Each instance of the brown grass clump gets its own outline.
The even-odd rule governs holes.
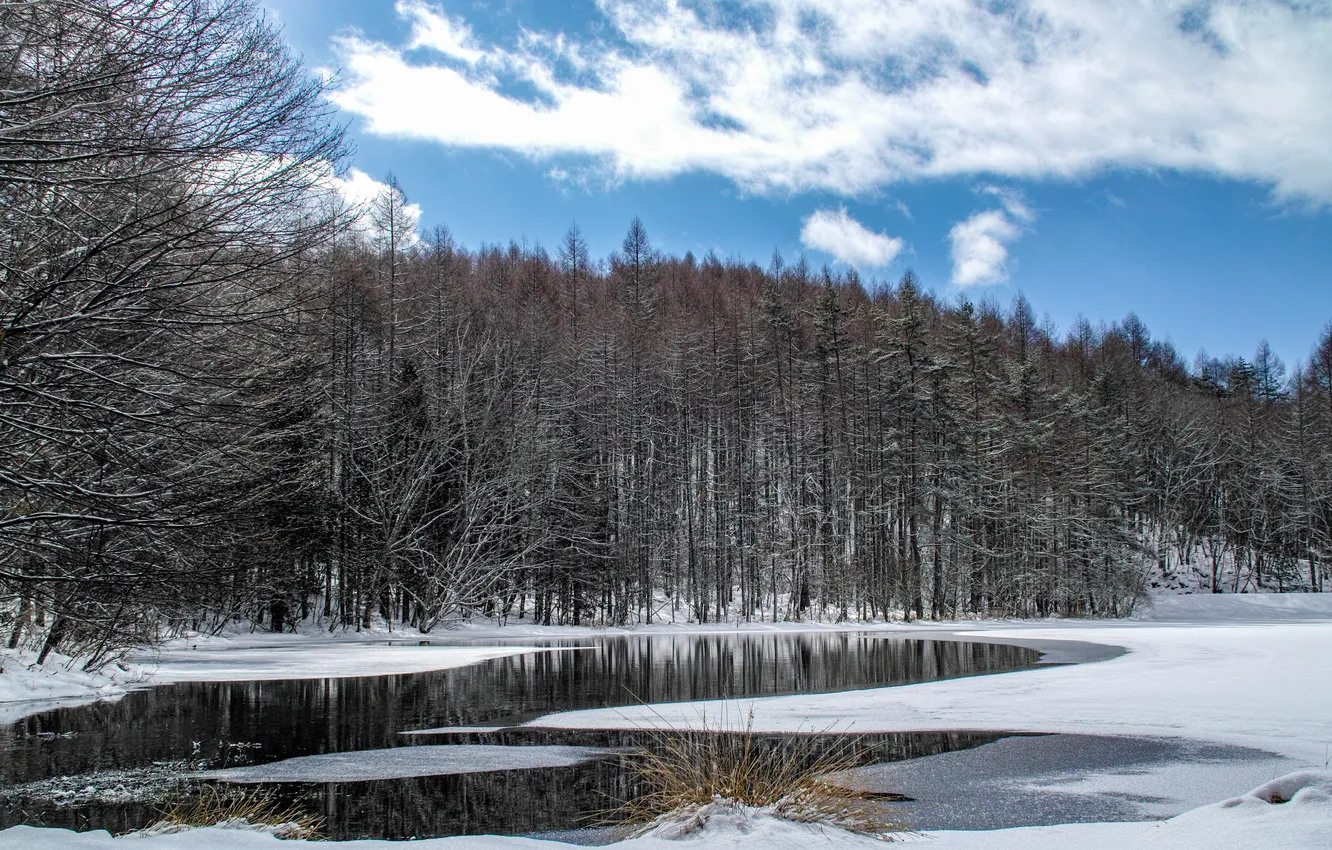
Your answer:
[[[189,828],[218,826],[226,828],[261,829],[283,839],[321,839],[322,819],[308,815],[295,805],[281,803],[272,789],[248,789],[212,786],[203,786],[198,795],[172,802],[160,811],[158,821],[140,832],[149,835],[179,832]]]
[[[652,832],[675,837],[699,829],[718,808],[750,808],[795,822],[824,824],[887,840],[908,831],[882,804],[883,795],[844,788],[826,781],[829,776],[863,764],[860,740],[849,735],[830,745],[828,737],[808,734],[757,737],[752,731],[752,712],[742,729],[734,730],[667,731],[647,750],[629,756],[632,770],[647,791],[619,808],[615,820],[638,826],[637,834]]]

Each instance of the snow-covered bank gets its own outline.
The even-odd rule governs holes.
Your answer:
[[[540,651],[534,646],[455,646],[430,644],[389,634],[321,633],[297,635],[261,633],[171,641],[159,650],[146,651],[132,657],[134,664],[148,673],[150,684],[202,681],[233,681],[336,678],[417,673],[451,668],[521,653]]]
[[[1306,771],[1282,777],[1238,798],[1205,806],[1168,820],[1144,823],[1077,824],[984,831],[938,831],[907,837],[902,846],[940,850],[1123,850],[1252,850],[1269,847],[1287,850],[1326,850],[1332,831],[1332,774]],[[810,847],[883,848],[883,842],[828,827],[783,821],[760,812],[720,810],[698,829],[677,840],[652,835],[613,845],[624,850],[664,850],[682,846],[705,850],[760,847],[766,850],[803,850]],[[298,841],[281,841],[266,833],[214,828],[145,837],[112,838],[106,831],[76,833],[65,830],[16,827],[0,832],[0,848],[11,850],[293,850],[330,845]],[[466,836],[408,842],[372,841],[339,842],[335,846],[349,850],[394,850],[405,845],[417,850],[557,850],[571,845],[551,841],[495,836]]]
[[[854,692],[573,712],[540,718],[539,725],[580,727],[697,726],[704,716],[715,726],[722,711],[734,719],[752,709],[757,730],[885,731],[983,729],[1136,736],[1222,743],[1281,755],[1270,762],[1273,776],[1299,766],[1317,769],[1227,805],[1212,804],[1165,821],[1020,827],[980,832],[937,830],[923,846],[954,850],[1141,846],[1145,848],[1327,848],[1332,830],[1332,782],[1326,774],[1332,735],[1332,595],[1292,597],[1199,597],[1164,602],[1138,620],[921,624],[871,627],[886,637],[926,636],[1022,642],[1031,645],[1070,641],[1124,647],[1126,654],[1084,664]],[[1167,766],[1150,770],[1088,771],[1084,776],[1030,785],[1039,793],[1086,792],[1141,799],[1167,784],[1194,781],[1207,788],[1187,798],[1194,802],[1224,798],[1257,783],[1249,774],[1238,789],[1223,765],[1212,765],[1206,773]],[[697,847],[806,847],[825,840],[842,847],[871,846],[864,838],[748,816],[721,819],[698,835]],[[101,832],[80,836],[55,831],[0,831],[0,847],[113,849],[127,846]],[[181,847],[277,847],[269,837],[216,830],[132,840],[151,850]],[[423,841],[410,846],[446,850],[566,847],[556,843],[493,836]],[[273,636],[244,637],[230,650],[211,644],[173,648],[187,666],[195,653],[217,651],[219,666],[252,649],[272,659]],[[524,628],[522,638],[595,635],[592,630]],[[449,636],[514,638],[513,632],[466,629]],[[628,850],[669,846],[659,836],[621,844]],[[401,843],[349,842],[349,848],[391,848]],[[801,626],[754,625],[749,630],[795,630]],[[659,626],[652,630],[683,635],[691,628]],[[1264,802],[1274,790],[1290,803]],[[330,640],[329,652],[345,641]],[[1084,813],[1081,819],[1109,819]]]
[[[237,633],[225,636],[200,636],[176,639],[159,648],[141,650],[129,657],[128,663],[93,673],[78,670],[78,660],[52,654],[44,665],[35,665],[36,653],[23,650],[0,650],[0,723],[10,723],[42,711],[120,697],[134,688],[185,682],[340,678],[417,673],[448,669],[521,653],[544,651],[539,647],[518,645],[490,646],[436,645],[456,635],[427,636],[379,631],[329,633],[317,630],[299,634]]]
[[[379,628],[360,632],[326,631],[315,627],[297,634],[237,631],[222,637],[200,636],[172,640],[162,647],[132,654],[128,664],[88,673],[78,669],[78,661],[53,654],[44,666],[35,666],[35,653],[0,649],[0,724],[51,708],[116,697],[135,687],[191,681],[225,681],[344,677],[416,673],[450,668],[541,649],[530,644],[542,639],[591,637],[605,635],[673,635],[788,632],[879,631],[900,636],[917,631],[952,631],[964,639],[990,639],[1000,635],[1019,644],[1057,649],[1052,640],[1096,641],[1081,621],[925,624],[793,623],[664,623],[608,628],[537,626],[525,620],[500,626],[483,621],[428,635]],[[1148,622],[1213,623],[1319,622],[1332,620],[1332,594],[1163,596],[1145,616]],[[1047,660],[1086,661],[1098,653],[1063,652],[1073,646],[1064,642]],[[503,643],[497,646],[476,646],[469,642]]]
[[[775,697],[753,700],[644,706],[563,713],[540,718],[539,725],[584,728],[629,728],[667,724],[679,728],[720,726],[753,708],[753,727],[759,731],[838,730],[854,732],[971,729],[1195,738],[1274,752],[1322,768],[1332,751],[1332,598],[1331,594],[1295,597],[1284,605],[1270,596],[1192,597],[1186,606],[1163,605],[1144,619],[1127,621],[1060,621],[919,625],[891,632],[944,638],[951,633],[999,641],[1078,640],[1127,648],[1127,654],[1100,662],[836,694]]]
[[[0,649],[0,724],[11,723],[25,716],[66,705],[74,705],[121,696],[131,687],[146,678],[146,670],[111,666],[100,672],[86,672],[80,669],[79,661],[53,652],[42,666],[36,663],[37,653],[26,649]]]

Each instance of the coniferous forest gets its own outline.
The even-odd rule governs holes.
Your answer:
[[[247,0],[0,2],[0,640],[87,656],[92,664],[180,625],[207,627],[240,617],[280,630],[301,619],[354,628],[377,617],[427,630],[478,614],[540,623],[1126,615],[1154,584],[1219,592],[1323,590],[1332,546],[1332,325],[1305,362],[1284,366],[1264,343],[1245,356],[1187,358],[1136,318],[1056,328],[1022,297],[968,302],[908,273],[888,282],[775,254],[758,262],[660,253],[637,218],[613,255],[595,258],[575,225],[558,245],[459,245],[442,226],[422,233],[396,181],[366,208],[349,207],[329,188],[347,153],[321,78],[309,73]]]

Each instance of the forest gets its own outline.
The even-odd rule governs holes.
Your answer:
[[[466,248],[442,226],[422,232],[397,181],[360,208],[331,189],[350,152],[326,95],[336,80],[311,74],[249,0],[0,0],[0,641],[105,662],[127,647],[239,619],[278,631],[308,620],[334,630],[385,621],[430,631],[473,616],[556,624],[1126,615],[1157,585],[1215,592],[1322,591],[1332,547],[1332,323],[1306,361],[1286,367],[1263,341],[1252,355],[1187,359],[1135,317],[1058,329],[1019,294],[1004,302],[937,293],[910,271],[887,281],[776,254],[761,261],[660,253],[637,218],[610,257],[593,257],[576,224],[555,247],[515,242]]]

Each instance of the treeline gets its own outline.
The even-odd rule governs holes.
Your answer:
[[[1019,296],[1009,307],[933,297],[910,273],[891,285],[773,257],[768,265],[660,255],[637,219],[614,256],[595,262],[575,226],[554,252],[515,244],[465,251],[441,227],[421,238],[396,182],[358,216],[331,203],[326,190],[343,148],[322,94],[247,1],[1,2],[0,187],[6,207],[0,254],[0,592],[11,646],[33,641],[102,658],[117,647],[156,636],[162,623],[196,626],[242,616],[280,630],[298,618],[358,627],[377,617],[426,629],[477,613],[563,624],[696,620],[1127,614],[1150,582],[1197,581],[1213,591],[1320,590],[1332,540],[1332,328],[1289,376],[1264,343],[1253,358],[1183,360],[1135,319],[1058,334]]]
[[[279,613],[316,598],[326,617],[362,624],[375,614],[425,627],[462,615],[533,616],[540,622],[630,622],[668,619],[1123,615],[1143,595],[1147,579],[1167,580],[1201,562],[1204,586],[1215,591],[1319,589],[1332,514],[1332,330],[1309,362],[1290,377],[1264,343],[1253,359],[1202,360],[1192,369],[1134,318],[1098,329],[1083,321],[1065,337],[1042,325],[1021,295],[1007,311],[991,303],[939,302],[908,273],[895,285],[866,285],[855,276],[773,258],[768,266],[659,256],[636,219],[615,256],[593,265],[576,227],[554,253],[514,245],[464,252],[440,228],[410,249],[389,254],[382,213],[379,239],[331,249],[311,268],[311,289],[323,294],[300,339],[301,380],[290,384],[299,407],[283,422],[285,450],[267,463],[288,486],[270,510],[270,524],[290,527],[284,544],[242,555],[246,587],[272,580]]]

